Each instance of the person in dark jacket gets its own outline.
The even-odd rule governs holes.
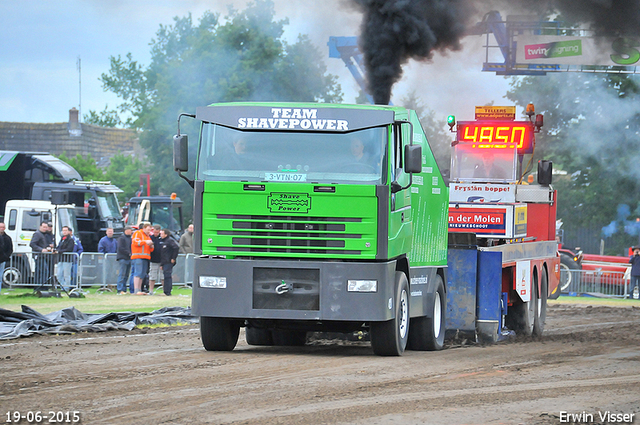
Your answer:
[[[640,246],[634,246],[633,249],[633,256],[630,257],[629,262],[631,265],[631,273],[630,271],[631,279],[629,289],[629,295],[634,294],[634,288],[638,287],[640,290]]]
[[[128,226],[125,227],[123,235],[121,235],[117,241],[116,259],[119,264],[119,272],[117,284],[117,293],[120,295],[126,294],[127,278],[129,278],[129,289],[132,294],[134,290],[133,283],[133,276],[131,273],[131,242],[132,228]]]
[[[5,233],[5,223],[0,222],[0,279],[2,279],[6,262],[10,261],[11,256],[13,252],[13,248],[12,241],[11,237]]]
[[[57,274],[58,280],[62,286],[67,291],[71,289],[71,273],[73,262],[73,253],[75,242],[68,226],[63,226],[62,231],[63,235],[56,249],[59,255],[59,260]]]
[[[160,233],[161,259],[161,265],[164,278],[163,291],[166,296],[170,296],[172,289],[172,271],[176,261],[179,251],[179,247],[175,240],[171,236],[171,230],[167,229],[163,229]]]
[[[117,240],[113,237],[114,233],[113,228],[106,228],[106,236],[101,238],[98,244],[98,252],[103,254],[112,253],[117,253]]]
[[[45,282],[50,278],[50,263],[47,253],[51,253],[53,250],[53,244],[48,236],[49,232],[48,222],[42,222],[38,230],[33,234],[30,245],[35,258],[35,278],[34,283],[39,286],[35,289],[37,290],[43,287]]]

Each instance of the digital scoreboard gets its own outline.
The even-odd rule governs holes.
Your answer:
[[[534,124],[527,121],[483,121],[476,121],[458,122],[457,127],[456,142],[466,144],[472,144],[474,149],[503,149],[517,145],[517,154],[529,154],[533,153],[534,145]]]

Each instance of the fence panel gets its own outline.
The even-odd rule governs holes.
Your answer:
[[[46,252],[42,253],[18,253],[11,256],[10,260],[5,263],[5,267],[2,274],[2,280],[3,286],[11,287],[18,286],[30,286],[35,288],[46,287],[50,287],[54,285],[62,285],[68,290],[76,288],[78,282],[77,267],[79,260],[77,253],[63,253]]]
[[[103,281],[104,267],[103,263],[104,261],[104,254],[100,253],[83,252],[80,256],[79,274],[80,286],[84,287],[87,286],[101,285]]]
[[[81,254],[73,253],[60,254],[56,253],[41,253],[37,254],[27,253],[13,254],[5,264],[5,268],[2,274],[3,287],[25,286],[38,287],[42,285],[51,285],[51,279],[55,279],[69,289],[99,285],[104,288],[117,285],[119,266],[116,254],[107,254],[87,252]],[[194,254],[179,254],[173,270],[173,285],[191,285],[193,281]],[[157,286],[161,286],[158,281]]]
[[[561,292],[572,295],[591,294],[598,296],[618,298],[630,298],[633,288],[630,288],[630,281],[625,276],[623,272],[600,271],[588,270],[561,270]]]

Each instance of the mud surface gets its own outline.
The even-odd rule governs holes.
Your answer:
[[[607,413],[634,414],[634,422],[640,424],[640,308],[589,307],[578,305],[549,306],[545,336],[538,340],[524,339],[483,347],[463,340],[449,341],[443,352],[406,352],[402,358],[374,357],[369,343],[320,340],[304,347],[255,347],[246,345],[242,332],[236,351],[224,353],[205,352],[201,344],[197,325],[145,330],[34,337],[0,342],[0,423],[7,422],[7,412],[43,411],[43,423],[51,423],[49,412],[78,411],[85,424],[224,424],[231,423],[254,424],[473,424],[497,423],[512,424],[557,424],[568,418],[561,413],[593,415],[580,423],[607,423],[598,415]]]

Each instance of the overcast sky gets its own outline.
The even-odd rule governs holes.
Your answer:
[[[196,22],[206,9],[226,15],[228,4],[242,10],[246,6],[247,0],[36,0],[10,1],[4,0],[0,9],[0,121],[49,123],[68,121],[68,109],[80,106],[83,115],[92,110],[114,109],[120,101],[117,97],[102,90],[98,77],[109,69],[109,57],[131,53],[142,65],[149,65],[149,44],[161,24],[171,25],[174,17],[192,14]],[[442,115],[455,114],[460,119],[473,119],[474,106],[493,102],[497,105],[509,105],[504,96],[508,88],[508,80],[493,74],[480,72],[484,56],[484,37],[474,36],[464,39],[464,49],[444,57],[436,54],[432,63],[411,62],[406,65],[403,79],[394,87],[392,100],[396,105],[410,90],[415,90],[424,104]],[[299,33],[308,34],[323,54],[329,72],[338,76],[347,103],[353,103],[357,94],[357,85],[341,60],[329,58],[326,44],[330,36],[347,36],[358,35],[361,15],[356,11],[345,7],[340,0],[274,0],[277,20],[288,16],[290,23],[285,29],[285,38],[293,43]],[[79,56],[81,60],[81,105],[79,75],[77,64]]]

